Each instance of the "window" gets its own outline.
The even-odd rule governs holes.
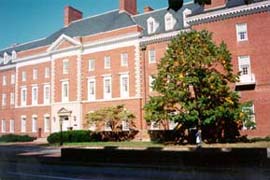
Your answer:
[[[10,104],[13,105],[15,104],[15,96],[13,92],[11,93],[10,94]]]
[[[236,24],[237,39],[237,41],[244,41],[248,40],[247,28],[247,24],[245,23],[241,23],[243,24]]]
[[[255,113],[255,111],[254,104],[251,104],[253,105],[247,107],[243,107],[242,111],[247,113],[248,115],[248,119],[245,120],[243,124],[243,130],[251,130],[256,129]]]
[[[47,132],[45,133],[50,132],[50,118],[47,114],[47,116],[44,116],[44,132]]]
[[[39,87],[35,86],[33,87],[32,88],[32,105],[37,105],[38,103],[38,88]]]
[[[104,99],[108,99],[112,98],[112,90],[111,77],[104,77],[104,84],[103,88],[104,87],[103,89]]]
[[[61,90],[62,94],[62,102],[68,102],[69,100],[69,82],[67,81],[63,81],[62,84],[62,92]]]
[[[49,78],[50,76],[50,69],[51,68],[47,67],[45,69],[45,78]]]
[[[89,124],[89,130],[92,131],[96,131],[97,127],[96,128],[96,123],[92,122]]]
[[[95,79],[89,79],[88,82],[88,100],[90,101],[95,100],[96,96],[96,87],[95,83],[96,85]]]
[[[7,96],[6,98],[6,94],[2,94],[2,106],[5,106],[7,102],[6,103]]]
[[[24,133],[26,132],[26,118],[27,117],[23,116],[21,118],[21,132]]]
[[[165,30],[168,31],[173,29],[175,24],[175,20],[172,14],[171,13],[167,13],[164,18],[165,24]]]
[[[32,131],[33,133],[37,132],[37,117],[38,116],[34,115],[32,117]]]
[[[26,106],[27,102],[26,104],[27,100],[27,88],[22,88],[21,91],[21,106]]]
[[[1,127],[1,132],[4,133],[6,132],[6,121],[4,120],[2,120],[1,125],[2,129]]]
[[[12,53],[12,58],[13,60],[17,58],[17,54],[15,50],[13,50]]]
[[[2,85],[5,86],[7,85],[7,80],[5,74],[2,78]]]
[[[15,75],[13,73],[11,76],[11,84],[15,84]]]
[[[159,130],[159,123],[155,121],[151,121],[150,128],[150,130]]]
[[[111,65],[111,61],[110,56],[105,56],[104,59],[104,69],[110,69]]]
[[[22,81],[26,81],[26,72],[24,70],[22,73]]]
[[[240,56],[238,57],[239,71],[241,72],[241,76],[251,75],[251,71],[250,60],[249,56]]]
[[[111,125],[110,122],[105,122],[104,129],[106,131],[112,131]]]
[[[128,54],[126,53],[122,53],[121,56],[121,66],[128,66]]]
[[[94,59],[90,59],[88,62],[88,70],[90,71],[94,71],[95,69],[95,60]]]
[[[152,49],[148,51],[148,54],[149,58],[148,56],[149,60],[149,63],[155,63],[156,61],[156,51],[153,49]]]
[[[122,74],[120,77],[120,96],[123,97],[128,97],[129,95],[129,75],[127,74]]]
[[[169,121],[169,130],[173,130],[177,125],[177,123],[173,121]]]
[[[183,14],[183,26],[186,28],[190,26],[187,22],[188,15],[189,15],[193,12],[189,9],[187,8],[183,11],[182,16]]]
[[[14,133],[15,131],[15,124],[14,120],[10,120],[10,130],[9,128],[10,133]]]
[[[149,79],[149,92],[152,92],[153,90],[153,83],[154,79],[150,74]]]
[[[65,59],[64,61],[63,59],[63,74],[68,74],[69,72],[69,60]]]
[[[147,19],[147,26],[148,34],[156,33],[155,32],[158,26],[158,24],[155,20],[155,19],[151,17]]]
[[[44,85],[43,90],[43,94],[44,92],[43,96],[43,100],[44,104],[50,104],[50,85]]]
[[[37,69],[33,69],[33,80],[37,80],[38,74],[38,73]]]
[[[122,121],[122,131],[129,131],[129,122],[127,121]]]

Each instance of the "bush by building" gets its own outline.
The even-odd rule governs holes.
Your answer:
[[[85,130],[76,130],[72,131],[63,131],[62,134],[62,142],[90,142],[90,135],[91,131]],[[61,132],[55,132],[57,133],[53,133],[49,136],[48,136],[47,140],[50,144],[59,143],[60,143],[61,139]]]
[[[0,142],[30,142],[35,140],[37,138],[26,135],[20,135],[10,134],[6,134],[8,135],[4,135],[0,137]]]

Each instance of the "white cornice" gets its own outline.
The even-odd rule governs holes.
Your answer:
[[[11,64],[13,65],[8,65],[2,66],[1,65],[0,70],[5,70],[12,69],[16,67],[16,64]]]
[[[262,2],[254,3],[249,5],[245,5],[232,8],[219,10],[202,14],[193,16],[187,18],[187,22],[190,23],[200,21],[207,19],[215,18],[227,15],[236,14],[238,14],[242,12],[249,11],[257,9],[265,8],[270,6],[270,1],[264,1]]]
[[[64,34],[62,34],[57,40],[53,42],[49,48],[48,47],[47,52],[50,52],[55,50],[59,45],[60,43],[61,45],[61,42],[65,41],[65,40],[69,42],[75,46],[80,46],[81,44],[81,43],[70,37]]]

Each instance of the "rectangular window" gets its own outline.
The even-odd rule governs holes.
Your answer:
[[[6,94],[2,94],[2,106],[6,106],[6,102],[7,104],[6,100],[7,100]]]
[[[22,81],[26,81],[26,72],[24,70],[22,73]]]
[[[129,131],[130,130],[129,127],[129,122],[127,121],[122,121],[122,131]]]
[[[15,104],[15,96],[13,92],[11,93],[10,94],[10,104],[13,105]]]
[[[104,99],[108,99],[112,98],[112,88],[111,77],[104,77],[104,84],[103,89]]]
[[[123,66],[127,67],[128,65],[128,54],[126,53],[122,53],[121,56],[121,66]]]
[[[153,83],[154,79],[151,74],[149,77],[149,92],[152,92],[153,90]]]
[[[45,69],[45,78],[49,78],[50,76],[50,69],[51,68],[47,67]]]
[[[14,120],[10,120],[10,130],[9,128],[10,133],[14,133],[15,131],[15,124]]]
[[[62,102],[68,102],[69,100],[69,82],[67,81],[63,81],[62,84],[62,92],[61,90],[62,94]]]
[[[110,122],[105,122],[104,129],[104,131],[112,131],[112,129],[110,125]]]
[[[34,87],[32,87],[32,105],[37,105],[38,103],[38,87],[36,86]]]
[[[44,85],[43,92],[44,93],[43,96],[43,100],[44,104],[50,104],[50,85]]]
[[[1,127],[1,132],[4,133],[6,132],[6,121],[4,120],[3,119],[1,125],[2,129]]]
[[[26,118],[27,117],[23,116],[21,118],[21,132],[24,133],[26,132]]]
[[[153,49],[152,49],[148,51],[148,54],[149,58],[148,56],[149,60],[149,63],[155,63],[156,61],[156,51]]]
[[[2,79],[2,85],[4,86],[8,85],[7,84],[6,76],[3,76]]]
[[[89,79],[88,82],[88,100],[90,101],[95,100],[96,96],[96,86],[95,79]]]
[[[32,119],[32,131],[33,133],[37,132],[37,116],[33,116]]]
[[[253,105],[252,103],[252,105],[248,107],[245,107],[241,110],[244,112],[248,113],[249,115],[248,119],[244,121],[243,126],[243,130],[251,130],[256,129],[255,113],[254,103]]]
[[[94,71],[95,69],[95,60],[94,59],[90,59],[88,62],[88,70],[90,71]]]
[[[111,67],[111,61],[110,56],[105,56],[104,59],[104,69],[110,69]]]
[[[150,128],[150,130],[159,130],[159,123],[155,121],[151,121]]]
[[[63,74],[68,74],[69,72],[69,60],[65,59],[64,61],[63,59]]]
[[[244,41],[248,40],[247,28],[247,24],[245,23],[241,23],[243,24],[236,24],[237,39],[237,41]]]
[[[11,77],[11,84],[15,84],[15,74],[12,74]]]
[[[44,132],[48,133],[49,131],[50,133],[50,117],[49,116],[45,116],[44,119]]]
[[[250,61],[250,57],[248,56],[239,56],[238,58],[239,70],[241,74],[241,76],[251,75],[251,70]]]
[[[124,74],[120,76],[120,96],[123,97],[128,97],[129,95],[129,76],[128,74]]]
[[[38,74],[38,70],[37,69],[33,69],[33,80],[37,80]]]
[[[21,91],[21,106],[26,106],[27,102],[27,88],[22,88]]]

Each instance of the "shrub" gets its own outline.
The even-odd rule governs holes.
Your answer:
[[[90,131],[86,130],[74,130],[72,131],[63,131],[62,134],[62,142],[90,142],[91,140],[90,135]],[[55,132],[57,133],[52,133],[49,137],[48,135],[47,141],[52,144],[55,143],[60,143],[61,139],[61,132]]]
[[[91,140],[94,141],[128,141],[134,139],[138,132],[137,130],[132,130],[128,131],[105,131],[95,132],[91,133]]]
[[[190,141],[188,136],[185,136],[184,131],[178,130],[150,130],[148,131],[151,141],[161,143],[172,143],[179,144],[177,143],[183,144],[184,142],[188,142],[192,141],[191,139]]]
[[[8,135],[4,135],[0,137],[0,142],[30,142],[35,140],[36,139],[35,137],[31,137],[27,135],[20,135],[10,134],[6,134]]]

